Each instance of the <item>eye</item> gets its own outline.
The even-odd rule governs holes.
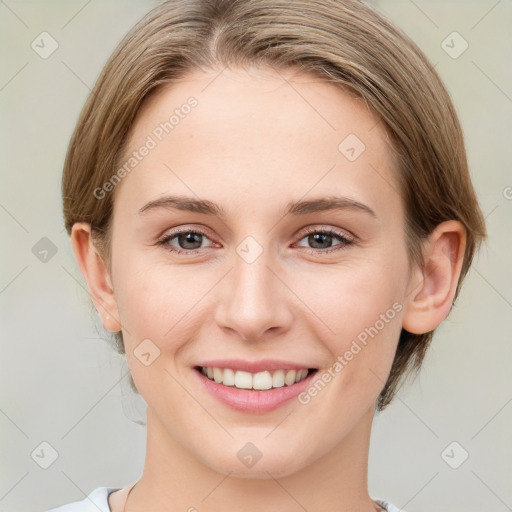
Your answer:
[[[165,235],[157,241],[157,245],[164,247],[172,252],[193,254],[199,249],[203,248],[202,242],[204,241],[204,238],[208,238],[205,232],[200,230],[182,229],[169,233]],[[170,243],[176,239],[177,248],[175,244]]]
[[[209,239],[207,235],[204,231],[197,229],[181,229],[166,234],[157,241],[156,245],[164,247],[167,250],[180,254],[194,254],[204,247],[203,243],[205,239]],[[310,252],[317,254],[324,254],[343,249],[351,244],[355,243],[355,239],[344,234],[331,229],[321,229],[313,227],[309,229],[300,241],[305,240],[312,246]],[[333,245],[334,240],[338,240],[340,242]]]
[[[343,233],[330,229],[321,229],[313,227],[309,229],[301,240],[305,240],[311,245],[312,253],[316,254],[319,253],[329,253],[334,251],[343,249],[348,246],[354,243],[355,239],[349,237]],[[340,243],[333,245],[334,238],[340,241]]]

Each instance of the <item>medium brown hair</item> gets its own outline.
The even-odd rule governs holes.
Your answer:
[[[400,191],[406,214],[406,237],[410,262],[423,266],[421,244],[440,222],[452,219],[460,221],[465,227],[467,240],[462,268],[455,295],[455,299],[478,246],[486,236],[485,223],[470,179],[462,130],[449,94],[428,58],[408,36],[375,8],[358,0],[170,0],[156,6],[125,36],[107,62],[83,108],[70,142],[64,165],[62,185],[64,221],[69,235],[74,222],[89,222],[110,271],[110,237],[115,190],[99,200],[94,193],[117,172],[136,114],[143,101],[164,84],[171,84],[192,70],[257,65],[285,68],[290,67],[314,74],[360,97],[378,117],[393,142]],[[432,339],[433,331],[417,335],[402,330],[392,368],[376,404],[377,410],[383,410],[394,397],[403,376],[419,369]],[[124,353],[122,334],[116,333],[117,350]]]

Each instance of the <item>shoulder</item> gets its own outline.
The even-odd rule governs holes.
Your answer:
[[[405,510],[401,509],[389,502],[385,500],[378,499],[374,499],[374,501],[382,507],[388,512],[406,512]]]
[[[48,512],[111,512],[108,502],[108,496],[119,488],[107,487],[98,487],[92,491],[89,495],[82,500],[77,501],[62,505],[58,507],[45,511]]]
[[[406,512],[406,511],[385,500],[378,499],[374,499],[374,501],[382,507],[388,512]]]

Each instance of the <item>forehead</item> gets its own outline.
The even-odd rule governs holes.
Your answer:
[[[364,101],[336,85],[314,75],[293,69],[279,70],[258,67],[245,69],[195,70],[176,82],[163,87],[144,102],[135,120],[122,164],[143,146],[152,146],[118,187],[135,204],[171,192],[210,198],[216,201],[233,203],[237,197],[242,202],[268,200],[270,189],[273,197],[298,198],[310,192],[317,194],[336,191],[384,207],[399,200],[394,164],[386,132],[379,120],[368,108]]]

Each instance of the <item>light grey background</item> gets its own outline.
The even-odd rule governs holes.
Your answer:
[[[145,449],[145,427],[136,423],[144,414],[144,402],[129,391],[125,363],[102,338],[102,330],[87,293],[62,224],[60,182],[64,154],[77,116],[101,68],[120,38],[155,2],[139,1],[0,1],[0,66],[1,162],[0,215],[3,259],[0,274],[2,345],[0,381],[0,512],[37,511],[80,499],[98,486],[124,486],[135,481],[142,473]],[[438,69],[452,96],[464,128],[472,177],[487,221],[489,241],[476,260],[452,314],[439,329],[420,376],[400,391],[393,404],[375,419],[370,451],[369,486],[371,497],[388,499],[409,512],[512,511],[512,397],[511,374],[512,282],[511,263],[512,189],[511,155],[512,87],[510,59],[512,38],[512,5],[510,1],[465,1],[376,0],[376,4],[402,27],[423,49]],[[60,45],[53,54],[44,60],[30,46],[46,30]],[[456,30],[470,46],[455,60],[442,48],[443,41]],[[31,250],[45,236],[58,250],[45,264]],[[39,465],[51,462],[51,448],[40,443],[47,441],[59,456],[46,470]],[[461,462],[464,449],[470,457],[456,469],[449,467]]]

